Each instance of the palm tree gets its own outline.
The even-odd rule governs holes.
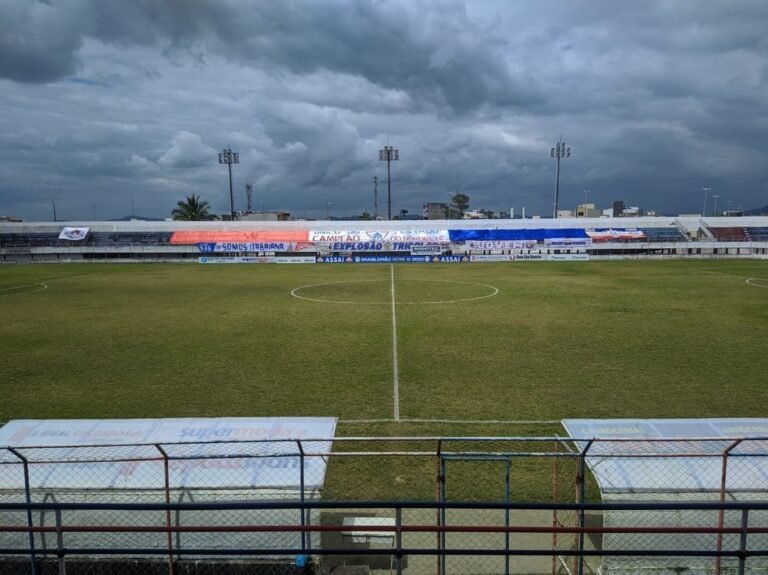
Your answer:
[[[210,215],[209,212],[210,206],[207,201],[201,201],[199,196],[194,195],[187,196],[185,201],[181,201],[177,202],[177,206],[172,212],[172,216],[174,220],[189,221],[197,221],[209,219]]]

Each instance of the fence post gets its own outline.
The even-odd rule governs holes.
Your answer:
[[[35,544],[34,540],[32,512],[30,505],[31,505],[31,492],[29,476],[29,469],[28,460],[20,453],[16,449],[9,447],[8,449],[11,453],[22,461],[24,474],[25,493],[25,497],[27,505],[27,525],[29,529],[29,541],[31,564],[31,570],[33,575],[37,575],[38,571],[37,569]]]
[[[169,575],[174,575],[175,571],[173,552],[173,544],[172,527],[171,512],[170,508],[166,508],[166,515],[167,540],[168,552],[168,561]],[[164,483],[165,501],[166,505],[170,505],[170,491],[169,468],[169,459],[167,453],[165,452],[160,444],[155,444],[156,449],[160,452],[163,458],[164,472]]]
[[[553,503],[558,503],[559,460],[560,444],[557,439],[554,446],[555,448],[555,457],[553,457],[552,470],[552,491]],[[552,547],[553,551],[552,558],[552,575],[556,575],[557,567],[557,533],[555,530],[558,526],[558,517],[557,508],[553,508],[552,515],[552,525],[553,529],[552,538]]]
[[[511,467],[511,459],[506,459],[505,480],[505,502],[509,505],[511,502],[511,487],[510,483]],[[510,531],[505,532],[505,575],[510,575],[510,557],[509,553],[510,549]],[[510,528],[510,508],[507,506],[505,510],[505,527]]]
[[[731,451],[741,443],[744,439],[737,439],[722,451],[722,468],[720,490],[720,502],[722,505],[725,501],[726,493],[727,469],[728,457]],[[721,508],[718,515],[718,525],[719,531],[717,535],[717,549],[718,555],[716,556],[715,569],[715,575],[720,575],[722,559],[721,555],[722,549],[723,534],[725,510]]]
[[[395,510],[396,516],[395,515],[396,522],[395,543],[396,563],[397,567],[396,571],[398,575],[402,575],[402,528],[402,508],[398,506]]]
[[[307,549],[307,534],[304,528],[307,524],[305,513],[306,515],[309,511],[304,507],[305,501],[305,473],[304,469],[305,461],[305,453],[300,439],[296,439],[296,443],[300,456],[300,503],[302,504],[300,510],[301,538],[301,547],[303,554]]]
[[[594,441],[594,438],[589,440],[580,455],[579,462],[579,467],[577,480],[578,484],[578,496],[580,505],[585,503],[585,492],[586,456]],[[584,567],[584,541],[585,511],[582,506],[579,512],[579,525],[580,529],[578,537],[578,549],[579,553],[578,564],[578,575],[583,575]]]
[[[61,510],[57,508],[55,512],[56,535],[57,547],[58,567],[59,575],[66,575],[66,568],[64,550],[63,540],[62,523]]]
[[[742,510],[741,531],[739,551],[740,551],[739,558],[738,575],[744,575],[745,571],[746,554],[747,546],[747,534],[749,510],[746,508]]]
[[[445,461],[442,455],[442,440],[439,440],[437,452],[438,476],[438,499],[439,503],[445,503],[446,499],[446,470]],[[445,547],[446,545],[446,535],[445,531],[439,531],[437,535],[438,541],[438,546],[439,550],[443,551],[438,558],[438,575],[445,575],[446,563]],[[446,511],[444,506],[441,506],[438,511],[438,526],[443,527],[446,523]]]

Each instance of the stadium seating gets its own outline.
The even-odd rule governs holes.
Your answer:
[[[90,240],[89,245],[98,246],[128,246],[143,245],[150,246],[169,245],[172,232],[92,232],[89,237]]]
[[[748,241],[768,241],[768,227],[749,227],[744,229],[746,237],[748,238]]]
[[[57,245],[58,239],[58,233],[32,232],[27,233],[0,233],[0,246],[12,248],[17,247],[38,247],[53,246]]]
[[[650,227],[646,228],[637,228],[644,233],[646,237],[643,241],[654,242],[684,242],[688,240],[677,227],[668,227],[664,228],[656,227]]]
[[[743,227],[710,227],[710,231],[715,237],[717,241],[750,241],[747,236]]]

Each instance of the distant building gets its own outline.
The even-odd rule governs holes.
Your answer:
[[[236,215],[236,219],[242,221],[290,221],[290,213],[279,211],[260,211],[258,212],[241,212]]]
[[[432,220],[461,219],[461,211],[447,203],[435,202],[428,202],[423,204],[423,215],[425,219]]]
[[[598,218],[602,216],[603,212],[593,203],[585,203],[577,206],[576,215],[577,218]]]

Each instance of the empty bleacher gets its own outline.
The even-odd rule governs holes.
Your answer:
[[[710,226],[709,229],[717,241],[737,241],[739,242],[750,241],[743,227],[714,227]]]
[[[661,227],[649,227],[647,228],[637,228],[645,234],[646,238],[641,241],[654,242],[684,242],[689,240],[677,227],[659,228]]]
[[[172,232],[92,232],[89,236],[89,244],[94,246],[105,247],[128,246],[162,246],[169,245]]]
[[[768,226],[764,227],[753,227],[743,228],[748,241],[768,241]]]

